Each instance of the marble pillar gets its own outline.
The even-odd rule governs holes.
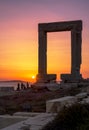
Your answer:
[[[39,52],[38,55],[38,60],[39,58],[38,65],[38,73],[41,74],[47,74],[47,35],[44,31],[40,31],[40,27],[39,29],[38,36],[39,41],[38,52]]]
[[[81,32],[82,31],[73,29],[72,31],[71,29],[71,74],[75,76],[76,76],[80,75],[81,61],[81,43],[82,45],[81,38]]]

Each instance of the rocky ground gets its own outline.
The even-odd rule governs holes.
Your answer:
[[[70,89],[61,89],[54,91],[50,91],[47,89],[46,88],[42,89],[39,90],[30,88],[30,89],[22,91],[15,91],[17,92],[13,95],[0,97],[0,114],[13,114],[14,112],[23,111],[41,112],[45,112],[46,110],[46,101],[52,99],[61,97],[69,95],[74,95],[78,93],[79,93],[80,89],[76,88]]]

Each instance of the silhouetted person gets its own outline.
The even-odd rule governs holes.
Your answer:
[[[17,87],[17,91],[20,91],[20,84],[18,83]]]
[[[29,88],[29,84],[28,81],[26,85],[27,89]]]
[[[22,82],[21,84],[21,90],[25,90],[26,88],[26,87]]]
[[[24,86],[22,82],[21,84],[21,90],[25,89],[24,88]]]

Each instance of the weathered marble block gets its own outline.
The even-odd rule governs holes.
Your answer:
[[[46,112],[49,112],[52,113],[50,112],[54,113],[59,112],[65,105],[67,107],[77,102],[77,98],[76,98],[73,96],[65,96],[67,97],[57,98],[59,99],[48,100],[46,103]]]

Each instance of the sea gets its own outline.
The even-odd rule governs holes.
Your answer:
[[[25,81],[14,80],[12,81],[0,81],[0,87],[14,87],[14,90],[16,90],[18,86],[18,82],[19,84],[23,83],[26,87],[27,82]],[[31,84],[32,83],[28,82],[30,88],[31,85]]]

